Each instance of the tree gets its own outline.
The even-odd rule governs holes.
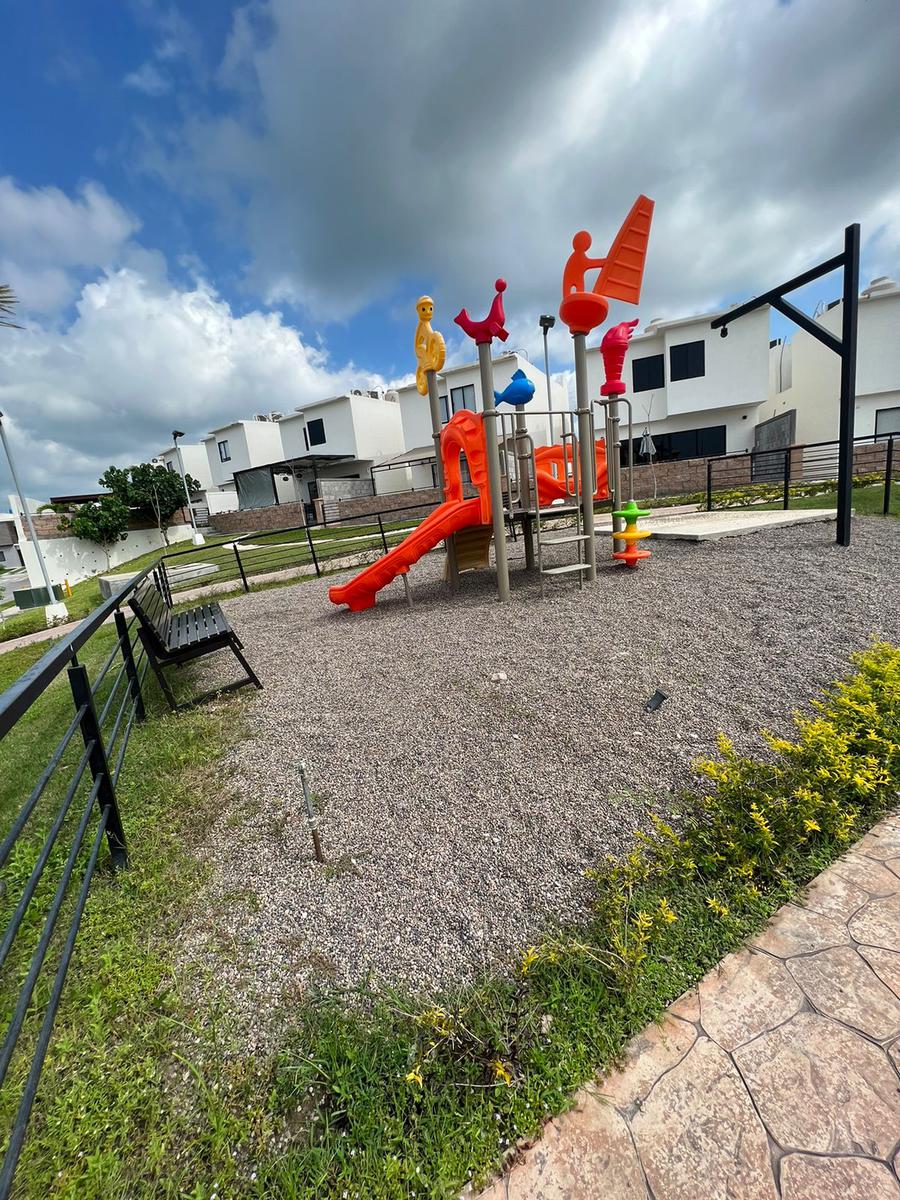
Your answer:
[[[0,326],[17,329],[22,328],[6,318],[13,316],[17,300],[9,284],[0,283]]]
[[[125,468],[111,466],[99,479],[100,485],[105,487],[125,505],[139,516],[155,523],[167,545],[169,544],[166,530],[171,517],[187,503],[180,474],[157,464],[144,463]],[[201,485],[198,480],[186,474],[186,481],[189,492],[200,491]]]
[[[107,557],[107,571],[111,568],[110,553],[112,548],[118,541],[126,539],[130,516],[128,508],[116,496],[104,496],[97,500],[81,505],[71,518],[63,517],[60,521],[61,528],[77,537],[92,541],[101,546]]]

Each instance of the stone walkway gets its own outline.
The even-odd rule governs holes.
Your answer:
[[[802,903],[785,905],[748,948],[731,955],[669,1009],[661,1025],[648,1028],[630,1044],[622,1070],[579,1093],[575,1109],[546,1126],[542,1137],[507,1176],[482,1194],[481,1200],[830,1200],[900,1200],[900,814],[893,815],[864,837],[846,856],[810,884]]]

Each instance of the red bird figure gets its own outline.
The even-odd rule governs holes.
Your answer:
[[[504,279],[500,278],[495,281],[496,294],[487,317],[484,321],[472,321],[464,307],[453,321],[462,328],[464,332],[474,340],[477,345],[491,343],[495,336],[505,342],[509,336],[508,331],[504,328],[505,316],[502,297],[507,285]]]

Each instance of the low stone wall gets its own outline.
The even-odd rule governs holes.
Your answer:
[[[71,538],[72,534],[61,526],[66,515],[70,517],[75,513],[59,514],[54,512],[32,513],[32,519],[37,537],[39,541],[67,538]],[[156,530],[157,526],[153,521],[130,520],[128,527],[129,531],[135,531]],[[190,523],[185,509],[179,509],[170,519],[168,523],[169,527]],[[30,535],[27,523],[23,519],[22,523],[24,538],[30,541]]]
[[[304,504],[298,500],[285,503],[243,510],[209,514],[210,528],[217,533],[226,534],[239,534],[264,530],[281,529],[305,525]]]

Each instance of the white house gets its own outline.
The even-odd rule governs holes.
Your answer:
[[[201,492],[207,492],[213,489],[213,480],[205,443],[181,443],[180,447],[185,473],[198,480]],[[160,452],[157,456],[167,469],[177,474],[179,473],[178,457],[174,446],[170,446]]]
[[[648,432],[652,436],[655,461],[696,458],[752,449],[757,415],[768,396],[769,350],[769,307],[764,307],[733,323],[724,339],[709,326],[720,311],[674,320],[653,319],[643,332],[632,336],[623,375],[634,411],[635,462],[649,461],[640,453],[642,436]],[[597,399],[605,376],[599,346],[587,351],[589,396]],[[620,408],[622,445],[627,438],[625,406]]]
[[[281,461],[284,457],[279,420],[281,413],[272,413],[267,415],[261,415],[252,420],[239,420],[213,430],[203,440],[213,489],[236,490],[235,474],[251,468]]]
[[[396,391],[353,389],[348,393],[307,404],[281,419],[280,424],[285,464],[291,468],[297,499],[306,502],[337,495],[372,494],[371,470],[374,465],[398,453],[403,446],[400,408]],[[360,481],[355,488],[352,481]]]
[[[774,341],[770,349],[770,395],[759,419],[784,417],[791,434],[789,442],[800,445],[837,440],[839,429],[840,358],[810,334],[797,329],[789,342]],[[874,279],[859,295],[855,424],[855,437],[894,434],[900,435],[900,285],[885,276]],[[842,299],[829,304],[817,318],[822,326],[840,337],[843,311]]]
[[[404,474],[406,487],[420,488],[433,486],[433,439],[428,397],[420,395],[414,383],[398,390],[404,450],[390,470],[375,471],[377,491],[398,490],[399,477]],[[499,393],[508,385],[515,371],[521,369],[535,384],[535,397],[524,409],[527,429],[538,447],[559,440],[562,424],[556,421],[551,434],[549,417],[542,415],[549,410],[561,412],[570,410],[567,389],[557,381],[551,379],[549,402],[546,374],[519,352],[510,351],[493,358],[494,389]],[[478,413],[483,411],[479,367],[476,362],[446,369],[438,375],[442,423],[446,423],[455,412],[465,409]],[[511,431],[515,407],[501,403],[496,410],[510,418],[508,427]]]

